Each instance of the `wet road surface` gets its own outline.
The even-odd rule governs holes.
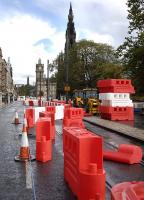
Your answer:
[[[52,161],[45,163],[41,163],[35,161],[31,163],[20,163],[14,161],[14,157],[19,154],[21,136],[18,136],[22,129],[22,124],[18,125],[17,126],[11,123],[14,117],[15,113],[15,109],[17,109],[19,116],[20,121],[22,122],[23,116],[23,112],[24,108],[20,102],[16,102],[6,108],[0,110],[0,153],[1,151],[0,158],[0,200],[29,200],[33,199],[42,200],[74,200],[76,199],[65,182],[63,176],[63,163],[62,140],[62,136],[60,133],[57,135],[55,143],[53,143],[53,152]],[[35,136],[34,129],[30,131],[34,134],[29,137],[29,142],[31,154],[35,154]],[[33,179],[31,179],[31,171],[33,175]]]
[[[0,200],[29,200],[33,199],[42,200],[76,200],[76,197],[73,195],[68,186],[64,181],[63,172],[63,162],[62,139],[62,131],[61,126],[62,120],[56,121],[56,129],[57,133],[55,143],[53,143],[53,153],[52,160],[46,163],[36,162],[36,161],[29,163],[19,163],[14,161],[14,157],[19,154],[20,144],[20,138],[19,133],[21,133],[22,128],[22,124],[16,126],[11,123],[14,117],[15,113],[15,109],[17,109],[21,123],[23,118],[23,113],[24,107],[21,102],[16,102],[6,108],[1,109],[0,114],[0,177]],[[111,186],[117,183],[125,181],[138,180],[144,180],[144,167],[139,164],[133,165],[132,166],[128,165],[105,161],[105,168],[107,175],[107,180]],[[112,143],[116,146],[121,143],[133,143],[129,138],[125,138],[112,132],[108,131],[96,126],[85,123],[88,128],[95,133],[103,136],[105,141]],[[30,131],[33,135],[29,137],[29,141],[31,154],[35,154],[35,130],[31,129]],[[106,192],[106,200],[110,200],[110,191],[107,187]],[[105,148],[108,148],[107,144],[103,144]],[[135,144],[141,145],[137,140]]]

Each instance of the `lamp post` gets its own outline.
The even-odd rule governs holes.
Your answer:
[[[47,60],[47,102],[49,99],[49,87],[50,89],[49,84],[49,60]]]
[[[40,72],[40,107],[41,105],[41,70]]]

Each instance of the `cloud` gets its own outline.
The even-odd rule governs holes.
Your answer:
[[[63,49],[64,45],[64,37],[60,38],[63,33],[58,33],[54,27],[50,26],[48,22],[47,23],[35,17],[33,17],[29,15],[21,15],[17,13],[15,15],[2,21],[0,21],[1,32],[0,33],[0,44],[2,48],[3,52],[4,58],[11,57],[12,67],[13,65],[14,78],[15,82],[19,81],[22,82],[20,83],[25,82],[24,77],[26,77],[22,75],[30,76],[28,75],[35,75],[35,65],[39,57],[41,57],[43,62],[46,62],[46,59],[49,59],[51,61],[55,58],[58,53]],[[44,41],[46,37],[49,42],[52,46],[52,51],[49,52],[45,45]]]
[[[4,58],[11,57],[14,74],[14,79],[15,83],[26,83],[26,76],[31,76],[30,81],[35,79],[35,66],[39,57],[41,57],[46,69],[46,60],[48,59],[51,61],[55,59],[59,52],[64,50],[65,38],[65,33],[67,25],[67,18],[69,10],[69,5],[70,1],[62,0],[30,0],[32,1],[27,0],[23,1],[19,0],[8,0],[4,1],[0,1],[0,25],[1,29],[0,34],[0,46],[2,47]],[[127,0],[121,0],[117,1],[113,0],[71,0],[74,14],[74,20],[77,37],[76,40],[85,39],[93,40],[96,42],[107,43],[115,47],[116,47],[122,43],[127,33],[128,22],[127,18],[127,8],[126,4]]]

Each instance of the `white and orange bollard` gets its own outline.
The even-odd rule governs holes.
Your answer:
[[[15,161],[23,161],[21,162],[25,161],[29,161],[29,160],[33,161],[35,160],[35,156],[31,155],[30,156],[30,152],[28,140],[26,129],[25,127],[23,134],[22,132],[21,144],[20,149],[20,154],[17,156],[15,156]]]

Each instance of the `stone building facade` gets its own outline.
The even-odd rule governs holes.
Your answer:
[[[14,88],[13,81],[12,68],[10,62],[10,58],[8,58],[8,62],[6,62],[6,61],[3,57],[1,47],[0,49],[0,106],[2,106],[2,103],[11,103],[9,102],[13,101]]]
[[[36,95],[38,99],[40,96],[45,98],[46,100],[48,96],[48,99],[55,99],[56,97],[56,83],[54,82],[50,82],[50,80],[48,81],[44,73],[44,64],[42,64],[41,59],[39,59],[37,64],[36,65]]]

